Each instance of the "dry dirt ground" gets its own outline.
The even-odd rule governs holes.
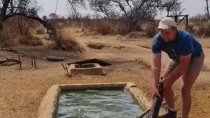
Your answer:
[[[15,52],[0,51],[0,59],[5,59],[6,57],[15,58],[20,53],[23,64],[23,70],[20,70],[18,65],[12,66],[0,66],[0,118],[36,118],[41,99],[42,99],[46,92],[52,85],[57,84],[89,83],[96,83],[101,82],[105,83],[126,82],[135,82],[136,85],[146,93],[148,98],[150,97],[151,88],[151,70],[147,67],[140,65],[143,64],[151,64],[151,51],[150,49],[152,40],[144,38],[131,38],[119,36],[111,36],[89,35],[77,29],[69,30],[86,48],[86,53],[81,54],[63,51],[56,51],[43,49],[42,47],[17,47]],[[107,76],[96,76],[80,75],[75,77],[69,78],[66,76],[60,62],[50,62],[46,61],[46,56],[58,56],[65,57],[64,62],[71,62],[85,59],[96,58],[104,60],[113,64],[112,66],[104,67]],[[193,86],[192,95],[192,108],[190,114],[190,118],[208,118],[210,115],[209,108],[210,110],[210,86],[209,69],[202,71],[198,79]],[[208,53],[210,50],[209,40],[198,40],[203,43],[206,56],[205,63],[206,69],[210,64],[209,60],[210,56]],[[31,68],[31,63],[30,56],[35,56],[37,59],[37,69]],[[178,96],[180,96],[180,85],[178,80],[174,86],[175,91]],[[167,56],[163,53],[163,57],[162,64],[164,69],[168,59]],[[135,59],[140,58],[146,62],[137,64]],[[179,97],[176,101],[177,108],[179,109],[180,105],[180,101]]]

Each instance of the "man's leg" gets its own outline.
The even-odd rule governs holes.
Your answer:
[[[175,99],[174,101],[174,93],[172,87],[173,84],[171,85],[164,86],[164,96],[167,104],[170,110],[175,110],[175,106],[174,103]],[[163,77],[167,77],[171,72],[172,74],[172,71],[177,67],[175,66],[179,65],[172,60],[170,60],[163,74]],[[170,83],[174,83],[175,81],[174,82],[170,82]]]
[[[191,102],[191,89],[193,85],[193,84],[199,75],[201,69],[204,61],[205,56],[203,54],[199,57],[197,57],[191,60],[191,62],[187,71],[183,76],[182,79],[182,86],[181,91],[182,99],[181,114],[182,114],[181,118],[188,118],[189,112],[190,112]]]

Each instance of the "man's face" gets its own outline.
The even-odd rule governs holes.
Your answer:
[[[159,30],[161,31],[161,36],[163,39],[163,40],[167,42],[174,41],[176,36],[176,30],[173,28],[169,28],[171,29],[163,29]]]

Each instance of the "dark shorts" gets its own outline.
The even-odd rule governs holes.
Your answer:
[[[204,59],[205,58],[204,53],[201,53],[201,55],[197,57],[192,58],[192,60],[190,62],[189,68],[193,70],[195,72],[199,73],[203,65]],[[176,62],[170,59],[169,63],[168,64],[168,68],[173,70],[174,69],[178,66],[179,62]]]

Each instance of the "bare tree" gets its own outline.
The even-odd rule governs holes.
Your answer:
[[[82,6],[85,7],[85,1],[83,0],[67,0],[67,1],[70,5],[72,10],[76,11],[78,9],[76,8]]]
[[[100,12],[103,13],[109,20],[111,16],[111,10],[112,12],[111,8],[112,10],[111,2],[108,0],[90,0],[90,4],[89,2],[90,6],[90,8],[95,11],[98,12]]]
[[[205,7],[207,18],[210,19],[209,6],[208,2],[210,1],[206,0],[206,7]]]
[[[41,18],[45,21],[49,20],[47,19],[49,18],[45,15]]]
[[[160,6],[158,6],[160,10],[166,10],[167,14],[167,16],[172,15],[178,15],[182,14],[185,9],[181,7],[182,2],[178,0],[162,0]]]
[[[181,6],[182,2],[178,2],[175,4],[174,5],[171,10],[171,15],[179,15],[183,14],[183,13],[185,9],[186,8],[182,8]]]
[[[43,20],[37,15],[37,11],[39,10],[39,7],[36,6],[36,0],[2,0],[0,4],[0,6],[4,6],[0,9],[1,10],[0,21],[0,25],[3,29],[2,24],[3,22],[10,18],[15,17],[13,16],[18,16],[25,17],[25,18],[34,20],[40,22],[43,26],[47,28],[47,31],[50,36],[50,38],[54,40],[59,48],[60,46],[61,48],[61,42],[57,39],[56,30],[50,23]]]
[[[67,0],[67,3],[70,9],[69,14],[69,16],[70,14],[73,18],[78,19],[79,16],[80,18],[80,14],[77,9],[80,8],[86,8],[86,5],[85,2],[86,4],[85,0]]]
[[[157,12],[156,13],[156,9],[161,0],[88,0],[90,1],[89,3],[90,5],[92,10],[103,13],[107,18],[110,18],[111,14],[115,16],[118,15],[118,18],[124,21],[126,25],[127,25],[129,29],[127,30],[131,31],[136,29],[138,21],[143,20],[149,20],[153,19]]]
[[[59,18],[59,16],[55,13],[51,13],[50,12],[49,17],[54,20]]]

